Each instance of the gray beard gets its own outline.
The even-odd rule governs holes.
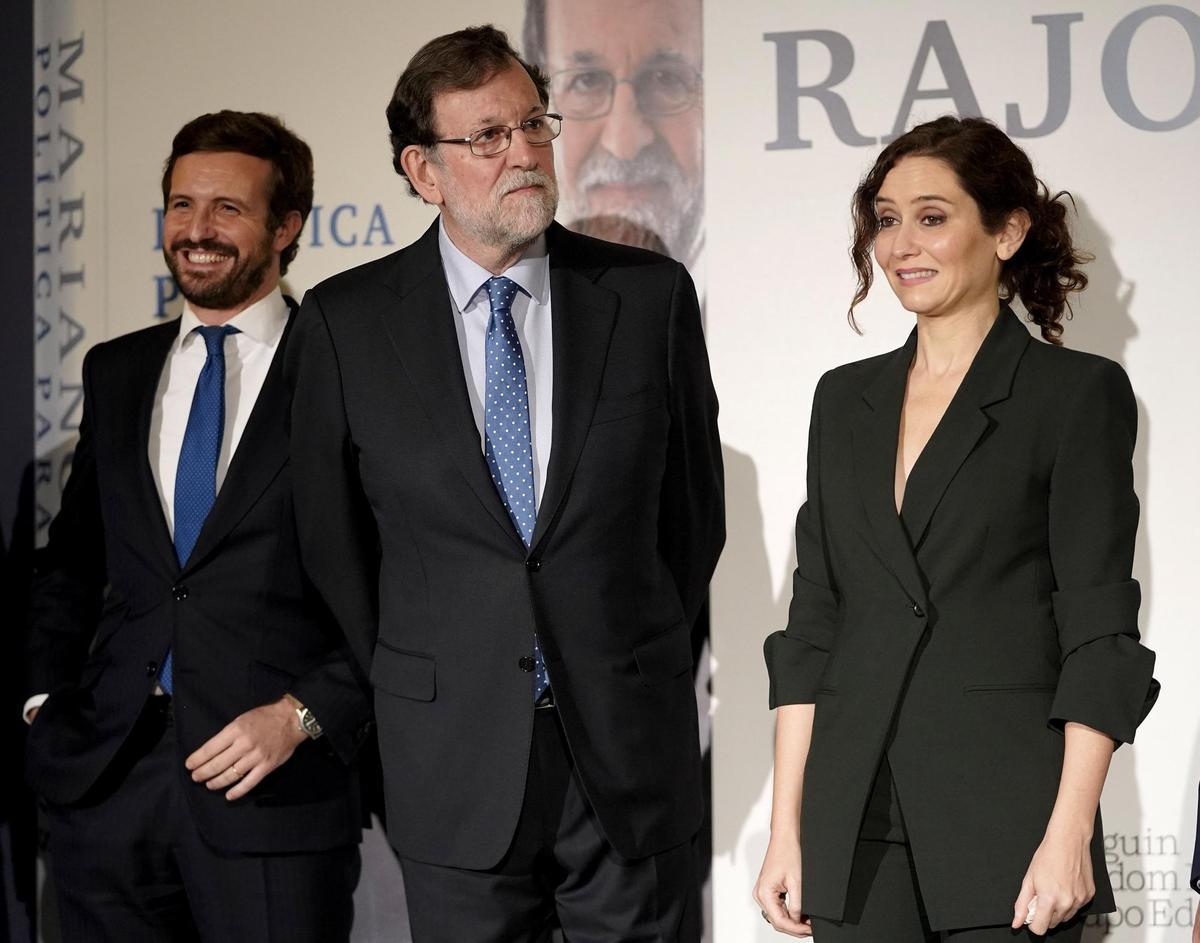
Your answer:
[[[664,142],[657,141],[642,150],[631,160],[621,160],[599,148],[593,150],[580,167],[574,183],[565,189],[564,202],[569,220],[585,220],[597,217],[618,217],[657,236],[667,248],[669,255],[686,264],[690,263],[698,240],[704,209],[702,185],[689,186],[678,164]],[[666,185],[666,196],[662,200],[612,208],[591,205],[588,196],[589,188],[606,184],[621,184],[625,185],[654,184]]]
[[[472,206],[468,203],[460,203],[454,219],[463,230],[483,245],[506,252],[516,251],[529,244],[546,230],[553,220],[558,204],[558,188],[553,178],[541,171],[530,170],[515,172],[498,182],[487,204],[483,206]],[[500,204],[506,194],[511,190],[530,185],[539,185],[544,188],[536,201],[526,201],[519,212],[515,214],[503,209]]]

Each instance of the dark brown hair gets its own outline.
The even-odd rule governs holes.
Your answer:
[[[276,117],[260,113],[223,110],[195,118],[183,126],[174,138],[170,154],[165,164],[162,182],[164,206],[169,198],[172,173],[177,160],[187,154],[201,152],[236,152],[267,160],[274,166],[274,178],[269,204],[268,226],[274,231],[291,211],[297,212],[305,222],[313,204],[313,158],[309,146],[292,132]],[[297,253],[300,236],[300,231],[280,255],[280,273],[284,274]]]
[[[854,308],[866,298],[873,281],[871,251],[880,227],[874,200],[888,172],[904,157],[923,156],[939,159],[953,170],[961,187],[976,202],[984,229],[997,234],[1014,211],[1026,210],[1031,224],[1020,249],[1003,264],[1000,277],[1001,298],[1008,301],[1017,295],[1047,342],[1060,345],[1064,314],[1070,318],[1069,293],[1084,290],[1089,279],[1078,267],[1092,258],[1073,245],[1063,198],[1071,199],[1065,190],[1052,195],[1037,176],[1027,155],[1002,131],[984,118],[945,116],[917,126],[889,144],[860,183],[851,201],[854,236],[850,252],[859,283],[847,316],[855,331]]]
[[[399,77],[386,112],[393,155],[393,168],[407,180],[401,161],[403,150],[410,145],[433,147],[438,139],[433,113],[434,99],[442,91],[475,89],[515,62],[523,68],[532,80],[543,106],[549,103],[548,79],[541,69],[524,61],[512,47],[505,33],[490,24],[465,29],[435,38],[418,50]],[[410,192],[416,197],[417,191],[409,182]]]

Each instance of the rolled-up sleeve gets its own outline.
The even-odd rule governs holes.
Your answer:
[[[787,704],[814,703],[834,641],[839,615],[839,600],[829,564],[820,496],[820,422],[822,382],[817,385],[809,429],[807,483],[808,495],[797,516],[796,527],[797,566],[793,576],[793,589],[787,629],[770,634],[763,645],[769,678],[769,705],[771,709]]]
[[[1132,742],[1137,728],[1155,703],[1159,686],[1152,676],[1155,654],[1140,643],[1137,619],[1141,590],[1131,575],[1139,508],[1133,485],[1132,461],[1137,429],[1137,405],[1124,369],[1109,360],[1098,360],[1077,388],[1073,403],[1066,413],[1051,479],[1048,520],[1050,556],[1057,590],[1051,596],[1060,649],[1061,673],[1050,716],[1051,723],[1060,728],[1068,722],[1078,722],[1105,733],[1118,743]]]

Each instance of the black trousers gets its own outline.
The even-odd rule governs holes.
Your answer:
[[[813,917],[814,940],[818,943],[874,943],[885,940],[897,943],[1029,943],[1050,939],[1057,943],[1077,943],[1081,938],[1085,916],[1081,914],[1042,937],[1035,936],[1026,929],[1014,930],[1008,925],[1002,925],[935,931],[929,927],[903,823],[902,813],[889,766],[885,756],[874,784],[853,861],[844,919],[838,922]]]
[[[699,943],[701,924],[694,841],[641,860],[622,860],[605,841],[578,781],[555,709],[537,709],[524,803],[511,847],[496,868],[479,871],[442,867],[401,858],[413,943],[544,943],[559,927],[568,943]]]
[[[325,943],[348,940],[353,917],[352,895],[361,869],[357,845],[315,854],[244,855],[223,853],[204,842],[191,819],[179,773],[179,760],[168,697],[152,697],[125,746],[96,788],[78,805],[48,808],[49,850],[63,937],[72,943],[164,941],[200,941],[218,943],[237,941],[273,941]]]

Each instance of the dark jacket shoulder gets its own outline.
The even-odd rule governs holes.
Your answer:
[[[88,352],[88,357],[95,362],[106,362],[112,359],[125,359],[130,357],[143,355],[147,350],[164,349],[178,335],[180,318],[175,318],[132,331],[97,343]]]
[[[546,233],[552,266],[612,268],[660,268],[673,271],[683,267],[681,263],[669,257],[648,249],[612,242],[572,231],[558,224],[553,224]]]
[[[1101,355],[1035,340],[1030,346],[1026,356],[1029,370],[1040,374],[1056,385],[1067,388],[1088,382],[1113,382],[1128,385],[1126,371],[1120,363]]]

